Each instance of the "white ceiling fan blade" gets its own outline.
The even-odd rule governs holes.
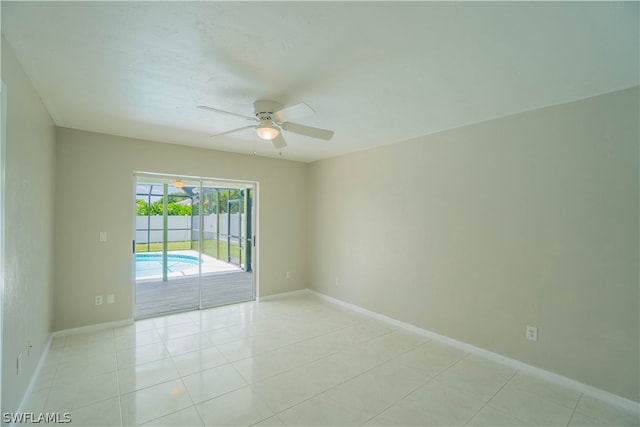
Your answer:
[[[273,114],[273,118],[278,122],[283,122],[287,121],[300,119],[310,115],[314,113],[314,110],[304,102],[301,102],[296,104],[286,107],[278,111]]]
[[[307,126],[295,123],[288,122],[284,122],[281,126],[284,130],[294,133],[325,140],[329,140],[333,137],[334,133],[333,131]]]
[[[210,135],[210,137],[216,137],[232,133],[240,131],[246,129],[251,128],[255,128],[255,125],[248,125],[250,126],[246,126],[234,129],[220,133],[216,134]]]
[[[198,106],[197,108],[208,111],[218,113],[224,114],[232,116],[239,117],[249,120],[256,121],[255,117],[248,116],[236,113],[218,109],[212,107],[204,106]]]
[[[277,137],[272,140],[272,142],[276,150],[280,150],[285,147],[287,146],[286,142],[282,134],[279,134]]]

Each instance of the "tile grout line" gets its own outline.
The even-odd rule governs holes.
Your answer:
[[[119,413],[120,425],[124,426],[123,418],[122,401],[121,396],[122,396],[120,388],[119,369],[119,362],[117,354],[116,338],[115,333],[115,328],[112,329],[114,348],[115,352],[114,355],[116,363],[116,378],[117,392]]]
[[[414,350],[427,343],[426,342],[407,350],[393,357],[392,358],[374,366],[363,372],[345,380],[314,395],[302,401],[288,407],[276,413],[279,414],[314,398],[338,387],[348,382],[360,377],[381,366],[394,360],[404,354]],[[419,388],[423,386],[433,378],[428,378],[425,382],[405,395],[400,399],[373,417],[366,420],[363,424],[368,422],[386,410],[417,390]],[[380,335],[364,342],[368,342],[393,332],[394,331],[388,331]],[[336,403],[341,403],[334,399],[327,395],[328,399]],[[404,366],[401,362],[397,362]],[[339,353],[337,352],[332,354]]]
[[[381,337],[394,332],[394,330],[391,330],[356,344],[350,345],[345,348],[327,353],[317,358],[306,361],[287,370],[270,375],[255,382],[248,385],[250,385],[264,381],[282,374],[290,370],[299,368],[322,359],[329,356],[337,354],[345,350]],[[254,356],[250,356],[230,362],[231,364],[260,356],[267,355],[283,349],[287,347],[299,344],[328,335],[355,325],[350,325],[345,327],[336,329],[328,332],[298,341],[258,354]],[[243,378],[242,374],[238,372]],[[360,323],[359,321],[354,324]],[[223,354],[223,357],[227,358]]]
[[[192,403],[191,408],[192,406],[195,410],[198,417],[202,423],[203,427],[205,425],[204,421],[198,410],[195,402],[188,389],[185,384],[182,376],[179,376],[179,379],[182,384],[183,387]],[[183,408],[173,412],[172,413],[163,415],[163,417],[173,414],[185,409],[189,408],[188,406],[187,408]],[[148,421],[146,422],[148,423],[152,421],[152,420]],[[178,374],[180,375],[179,371]]]
[[[41,408],[40,409],[43,413],[49,400],[50,395],[56,379],[59,373],[59,363],[58,361],[55,365],[55,373],[52,380],[50,385],[47,389],[46,398],[45,398]],[[33,391],[29,397],[30,401],[33,395]],[[65,338],[65,342],[64,346],[66,346],[66,336]]]
[[[196,405],[195,403],[193,406],[194,410],[195,410],[197,415],[200,420],[202,426],[205,426],[206,424],[204,421],[204,419],[197,406],[205,402],[201,402],[200,404]]]
[[[462,357],[452,364],[433,375],[429,376],[425,382],[405,395],[372,417],[366,420],[363,424],[365,424],[371,421],[401,401],[406,398],[420,388],[431,382],[435,380],[436,377],[445,372],[451,368],[459,363],[470,355],[468,352],[464,357]],[[423,343],[396,356],[389,361],[396,360],[401,356],[420,347],[424,346],[434,341],[430,339]],[[405,367],[410,368],[410,367],[401,362],[398,361],[399,364]]]
[[[193,400],[189,394],[188,393],[188,391],[185,386],[185,389],[190,398],[192,402],[192,405],[184,408],[179,409],[152,419],[145,421],[141,424],[139,425],[144,425],[158,420],[165,417],[175,414],[179,412],[193,407],[196,411],[197,413],[197,409],[195,404],[193,404]],[[181,378],[178,378],[164,382],[156,384],[154,385],[159,385],[168,383],[169,382],[177,380],[181,380]],[[142,390],[154,386],[149,386],[139,390]],[[127,394],[129,394],[134,393],[138,391],[140,391],[138,390],[135,391]],[[183,385],[184,386],[184,382],[181,381]],[[198,416],[200,417],[199,413]],[[203,424],[204,426],[204,421]]]
[[[373,420],[389,409],[397,404],[401,401],[417,391],[420,388],[431,382],[434,378],[432,377],[426,380],[426,381],[415,388],[403,396],[399,399],[390,404],[370,418],[360,425],[366,424]],[[334,400],[329,396],[327,396],[329,399]]]
[[[311,396],[286,408],[276,412],[271,416],[276,416],[292,408],[310,400],[332,389],[337,387],[387,363],[399,356],[398,356],[376,365],[365,371]],[[267,377],[253,383],[249,383],[235,367],[231,361],[226,364],[231,364],[234,369],[247,384],[246,386],[235,390],[229,391],[217,396],[199,403],[198,405],[218,398],[244,388],[248,388],[252,386],[283,374],[291,370],[284,371]],[[354,325],[349,325],[349,326],[335,330],[326,333],[280,347],[278,349],[284,348],[288,346],[293,345],[335,332],[340,329],[344,329]],[[297,366],[293,370],[315,362],[321,359],[338,353],[346,349],[343,349],[332,353],[324,355],[317,359],[311,360]],[[363,343],[368,342],[394,332],[394,330],[390,330],[352,346],[348,346],[347,349]],[[408,350],[400,354],[402,354],[411,351],[426,343],[421,344]],[[266,354],[277,350],[277,349],[262,354]],[[327,396],[330,400],[334,400]],[[251,355],[250,357],[241,360],[251,358]]]
[[[464,425],[468,425],[478,413],[488,406],[493,409],[497,410],[502,413],[504,412],[494,407],[489,405],[492,399],[503,390],[512,379],[518,374],[519,370],[515,370],[515,371],[496,392],[492,394],[490,398],[484,403],[484,405],[475,412]],[[509,414],[505,414],[514,417]]]
[[[585,394],[581,393],[573,409],[571,416],[568,421],[567,424],[567,426],[571,425],[571,423],[577,411],[577,409],[584,395]]]
[[[419,345],[407,350],[396,356],[392,358],[374,366],[365,371],[343,381],[335,385],[313,395],[301,401],[291,405],[279,411],[275,412],[274,417],[290,409],[302,404],[343,384],[361,376],[393,360],[403,354],[413,350],[426,343],[423,343]],[[345,349],[338,351],[304,363],[298,366],[294,369],[313,363],[323,358],[339,353],[341,351]],[[283,374],[289,371],[289,370],[272,375],[254,383],[248,384],[247,387],[251,387],[252,385],[260,383]],[[363,342],[363,343],[368,342],[394,332],[393,330],[391,331],[386,331],[386,332]],[[215,399],[221,396],[218,396],[207,400],[207,401]],[[335,402],[335,400],[328,396],[326,397]],[[231,391],[223,394],[227,394],[233,392]],[[354,346],[350,346],[346,348],[350,348]],[[244,378],[240,373],[240,375],[244,380]],[[279,421],[281,419],[278,417]]]
[[[266,420],[270,418],[274,418],[274,417],[281,423],[285,426],[287,426],[286,423],[283,422],[282,419],[277,416],[277,413],[262,419],[250,425],[250,427],[256,426],[257,425]]]
[[[167,351],[176,371],[178,372],[179,378],[192,403],[192,407],[193,407],[202,425],[205,426],[206,424],[203,417],[198,408],[198,406],[208,401],[218,398],[249,386],[248,382],[246,380],[237,370],[231,361],[229,361],[219,349],[217,345],[206,348],[215,348],[226,361],[228,362],[208,369],[215,369],[223,366],[230,365],[231,367],[245,383],[245,386],[234,390],[231,390],[220,395],[214,397],[210,399],[205,400],[196,404],[184,381],[184,376],[194,375],[192,374],[186,375],[182,375],[175,364],[175,362],[173,359],[174,355],[172,355]],[[202,351],[202,347],[200,349],[192,351],[195,352]],[[201,323],[197,325],[200,329],[202,325]],[[232,327],[237,325],[231,325],[226,327]],[[186,354],[191,352],[181,353],[182,354]],[[202,370],[195,373],[205,371]],[[221,329],[227,329],[226,328],[218,328]],[[172,413],[179,412],[176,411]],[[166,416],[172,414],[167,414]],[[164,340],[163,343],[164,346]]]
[[[76,411],[87,407],[93,405],[112,399],[120,395],[118,387],[116,396],[107,397],[85,403],[85,404],[67,410],[66,412],[72,413],[72,411]],[[59,361],[60,362],[56,362],[56,373],[52,382],[52,385],[48,387],[49,390],[47,394],[48,396],[42,409],[44,411],[49,400],[50,393],[52,392],[54,387],[53,383],[57,378],[59,374],[59,366],[63,363]],[[116,378],[116,383],[118,380],[117,361],[116,357],[116,368],[115,372]],[[66,341],[63,347],[68,349]],[[110,373],[106,372],[99,375],[105,375]],[[64,383],[61,387],[65,387]],[[69,386],[72,384],[68,384],[65,386]],[[114,358],[116,355],[114,352]],[[57,410],[61,408],[55,408]]]
[[[164,341],[161,336],[155,323],[151,321],[153,328],[148,329],[143,331],[153,330],[160,338],[159,342],[162,346],[169,356],[163,358],[158,360],[170,359],[175,369],[175,364],[172,359],[166,348]],[[124,395],[134,394],[142,390],[148,389],[155,386],[168,383],[177,379],[181,379],[179,372],[178,373],[179,377],[147,386],[139,389],[135,389],[127,393],[124,393]],[[123,394],[120,391],[119,373],[119,369],[117,371],[118,391],[119,403],[120,407],[121,425],[124,426],[123,418],[122,403],[122,398]],[[135,363],[135,351],[138,346],[134,346],[123,350],[132,350],[134,353],[134,361],[133,368],[141,364]],[[179,411],[175,411],[161,416],[144,422],[143,424],[156,420],[163,417],[174,413]],[[116,353],[116,363],[119,368],[117,356],[117,351]],[[183,382],[183,386],[188,394],[188,392]],[[193,399],[189,396],[189,397],[193,404]],[[138,331],[135,331],[136,336]],[[146,319],[140,319],[143,320],[148,320]],[[134,323],[135,326],[135,320]]]

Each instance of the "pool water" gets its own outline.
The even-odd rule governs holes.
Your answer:
[[[156,276],[162,276],[163,272],[162,265],[162,253],[138,253],[136,256],[136,278],[142,278]],[[196,256],[167,253],[168,273],[173,273],[196,267],[203,261]]]

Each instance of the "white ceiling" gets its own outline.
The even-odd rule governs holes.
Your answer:
[[[246,120],[199,110],[195,106],[203,104],[252,116],[252,102],[257,99],[272,99],[288,105],[304,101],[317,112],[297,122],[336,131],[329,143],[285,132],[289,146],[282,151],[282,158],[311,161],[399,141],[515,113],[639,85],[638,2],[468,2],[2,2],[2,30],[57,125],[119,135],[245,153],[278,156],[269,142],[257,139],[251,129],[235,134],[211,139],[208,135],[247,125]]]

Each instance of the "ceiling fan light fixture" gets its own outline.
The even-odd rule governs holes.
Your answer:
[[[272,140],[277,137],[280,133],[279,129],[273,125],[270,120],[263,120],[256,128],[256,132],[258,136],[262,139],[267,140]]]

